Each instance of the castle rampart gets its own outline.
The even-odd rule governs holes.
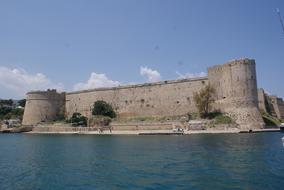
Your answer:
[[[261,112],[265,112],[273,116],[283,120],[284,118],[284,103],[283,99],[276,96],[266,94],[263,89],[259,89],[258,91],[258,95],[259,103],[258,101],[259,107]]]
[[[100,100],[104,100],[112,105],[119,117],[146,116],[170,116],[181,115],[197,111],[193,99],[194,92],[198,92],[207,84],[212,85],[216,91],[213,109],[219,110],[232,116],[240,126],[241,129],[245,129],[262,128],[264,124],[258,108],[257,84],[256,79],[255,60],[243,59],[230,62],[226,64],[208,68],[208,77],[157,82],[158,83],[150,83],[135,85],[122,86],[110,88],[103,88],[67,93],[64,95],[49,91],[45,92],[32,92],[27,94],[27,103],[23,124],[33,124],[41,121],[54,120],[65,101],[65,115],[70,118],[74,112],[78,112],[88,117],[91,116],[91,109],[95,101]]]
[[[79,112],[86,116],[90,116],[93,103],[97,100],[103,100],[111,104],[120,117],[139,116],[168,116],[185,114],[189,112],[197,112],[193,100],[193,93],[198,91],[208,83],[208,79],[204,76],[203,78],[168,81],[138,85],[133,85],[111,88],[104,88],[79,92],[67,93],[66,96],[66,112],[69,117],[75,112]]]

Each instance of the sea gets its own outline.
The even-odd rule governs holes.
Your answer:
[[[164,190],[171,189],[175,190],[180,189],[201,189],[220,190],[224,189],[265,190],[284,189],[284,149],[281,139],[284,133],[272,132],[268,133],[226,134],[200,134],[177,136],[142,136],[120,135],[63,135],[29,134],[0,134],[0,190],[87,190],[100,189],[104,190],[129,189],[153,190],[160,189]]]

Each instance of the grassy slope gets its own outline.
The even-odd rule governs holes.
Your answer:
[[[279,126],[281,123],[282,122],[278,119],[266,113],[262,113],[262,116],[264,121],[267,126]]]

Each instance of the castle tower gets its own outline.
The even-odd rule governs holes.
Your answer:
[[[214,107],[219,110],[223,112],[227,113],[236,120],[242,130],[247,130],[259,128],[263,128],[264,124],[263,120],[258,108],[257,84],[256,80],[256,76],[255,61],[250,59],[244,59],[240,60],[235,60],[223,65],[219,65],[212,67],[208,68],[208,74],[209,82],[216,90],[215,99],[215,103]]]
[[[47,121],[52,121],[58,118],[60,113],[64,107],[65,103],[65,93],[57,93],[56,90],[48,90],[46,91],[39,91],[31,92],[27,93],[26,105],[25,107],[23,119],[22,124],[25,125],[31,125],[36,124],[40,122]]]

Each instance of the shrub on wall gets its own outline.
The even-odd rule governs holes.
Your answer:
[[[215,117],[215,122],[213,123],[218,124],[230,124],[234,123],[234,122],[232,118],[226,115],[219,115]]]
[[[83,116],[79,113],[75,112],[72,116],[68,122],[69,122],[73,125],[71,126],[87,126],[87,117]]]
[[[197,108],[200,116],[204,118],[205,117],[207,117],[211,108],[211,104],[214,102],[213,95],[215,91],[215,90],[212,86],[208,85],[207,85],[202,89],[201,88],[200,92],[195,92],[193,96],[194,101]]]
[[[111,118],[115,118],[116,116],[116,114],[113,109],[111,105],[102,100],[99,100],[94,103],[92,111],[92,115],[98,116],[97,115],[107,116]]]
[[[90,126],[95,127],[93,126],[104,127],[108,127],[110,124],[112,120],[110,117],[106,116],[96,116],[92,118],[91,117],[89,122]]]

